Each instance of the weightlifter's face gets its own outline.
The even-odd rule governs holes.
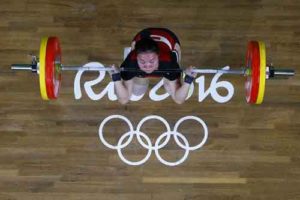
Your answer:
[[[148,74],[153,72],[153,71],[158,69],[159,63],[159,61],[158,54],[153,52],[147,52],[143,53],[139,53],[137,56],[137,61],[139,66],[141,70]]]

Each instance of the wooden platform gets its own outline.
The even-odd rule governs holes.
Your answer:
[[[146,1],[122,0],[83,1],[77,0],[48,1],[44,0],[1,0],[0,6],[0,200],[22,199],[65,200],[121,199],[158,200],[194,200],[198,199],[223,200],[243,199],[260,200],[266,199],[279,200],[300,200],[300,78],[298,74],[290,80],[271,80],[267,82],[265,102],[259,106],[246,105],[244,98],[244,77],[222,76],[220,80],[228,81],[234,85],[235,93],[229,103],[221,104],[215,102],[210,95],[202,102],[198,102],[198,86],[191,97],[184,105],[177,105],[170,99],[158,102],[151,101],[148,95],[142,100],[123,106],[106,98],[96,101],[90,100],[84,92],[81,100],[75,100],[73,89],[74,73],[70,72],[64,73],[60,99],[52,102],[43,102],[39,95],[38,77],[30,73],[10,73],[10,63],[26,63],[30,61],[29,53],[37,54],[41,37],[47,35],[56,35],[61,39],[64,63],[80,65],[92,61],[98,61],[104,64],[122,63],[123,48],[129,45],[132,38],[137,32],[146,27],[167,27],[177,34],[182,44],[182,65],[186,66],[190,65],[222,67],[229,64],[234,70],[244,65],[246,47],[248,40],[262,40],[266,42],[268,63],[284,68],[292,68],[300,72],[300,0],[279,1],[269,0],[244,0],[233,2],[218,0],[203,1],[191,0]],[[128,117],[135,127],[143,117],[153,114],[163,116],[172,127],[180,117],[191,115],[198,116],[206,122],[209,130],[208,142],[199,150],[191,152],[187,160],[181,166],[171,167],[160,164],[154,154],[143,166],[129,166],[120,160],[116,151],[106,148],[98,139],[98,128],[104,118],[114,114],[119,114]],[[188,123],[182,128],[191,144],[197,144],[201,137],[202,131],[200,125]],[[164,158],[173,161],[181,158],[184,152],[173,141],[160,151]],[[151,139],[153,143],[165,128],[157,121],[148,121],[142,129]],[[116,142],[126,130],[124,123],[112,123],[105,130],[110,142]],[[132,160],[144,158],[146,151],[135,140],[132,145],[124,150],[125,156]],[[104,81],[95,87],[95,91],[100,91],[111,81],[107,76]],[[82,82],[89,80],[96,78],[96,74],[85,74]],[[207,89],[213,76],[205,76]]]

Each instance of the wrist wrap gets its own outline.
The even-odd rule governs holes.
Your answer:
[[[184,78],[184,82],[190,84],[194,81],[194,77],[190,76],[186,74]]]
[[[112,78],[113,82],[120,81],[121,80],[121,76],[120,73],[114,73],[113,75],[112,73]]]

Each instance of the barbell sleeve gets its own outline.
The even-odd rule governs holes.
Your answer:
[[[270,66],[269,71],[269,77],[272,78],[283,78],[293,76],[295,75],[295,70],[291,69],[277,69],[272,66]]]
[[[28,71],[32,71],[32,65],[30,64],[12,64],[11,67],[12,70],[21,70]]]

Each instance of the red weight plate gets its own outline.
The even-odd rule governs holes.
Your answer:
[[[245,85],[246,95],[246,99],[249,104],[250,102],[251,97],[252,83],[252,79],[251,75],[252,73],[251,69],[253,53],[253,43],[251,42],[249,42],[247,47],[246,62],[246,70],[249,70],[249,73],[247,73],[246,78]]]
[[[58,96],[60,86],[61,78],[61,52],[60,45],[59,41],[57,37],[49,37],[48,40],[47,44],[46,57],[46,80],[47,94],[50,100],[51,99],[56,99]]]
[[[250,70],[251,72],[249,76],[248,74],[246,80],[245,84],[246,94],[246,99],[248,103],[255,103],[257,99],[258,95],[259,84],[260,68],[260,58],[259,45],[257,41],[252,41],[248,43],[247,53],[246,62],[246,67],[252,69]]]

